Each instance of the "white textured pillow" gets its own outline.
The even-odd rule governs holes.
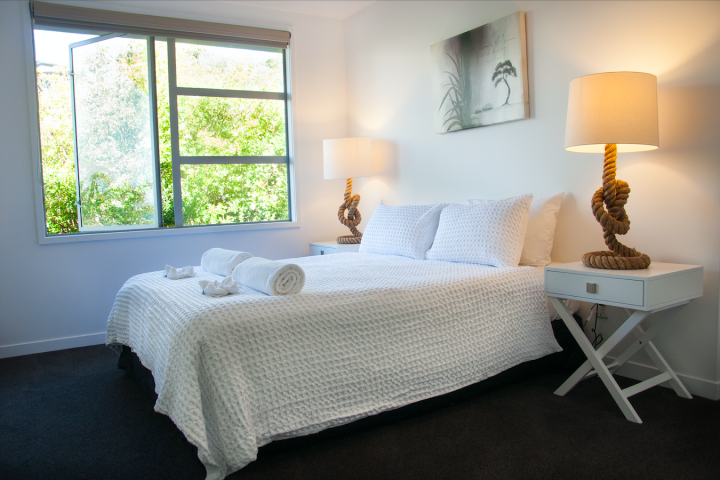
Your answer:
[[[498,267],[518,265],[527,227],[532,194],[495,201],[488,201],[475,205],[450,204],[442,210],[437,233],[432,248],[427,252],[426,259],[489,265]]]
[[[551,256],[557,219],[564,193],[563,191],[555,195],[533,199],[530,209],[529,219],[519,265],[544,266],[551,262]],[[467,202],[472,205],[488,202],[488,200],[472,199]]]
[[[405,256],[416,259],[425,259],[426,253],[432,244],[438,227],[439,216],[445,204],[390,207],[386,205],[381,201],[364,230],[359,252],[364,253]]]

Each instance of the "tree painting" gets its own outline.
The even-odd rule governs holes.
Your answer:
[[[441,134],[517,120],[530,117],[530,108],[528,92],[527,55],[524,12],[517,12],[433,44],[430,48],[432,110],[434,131]],[[498,88],[502,82],[507,89]]]
[[[492,76],[492,80],[494,81],[495,88],[502,81],[504,82],[508,90],[506,99],[503,105],[508,105],[510,96],[511,90],[510,86],[507,81],[507,77],[510,76],[517,77],[517,73],[516,69],[512,64],[511,60],[506,60],[506,61],[498,63]]]

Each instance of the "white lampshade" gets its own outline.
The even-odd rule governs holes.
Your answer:
[[[371,142],[369,137],[350,137],[352,138],[329,139],[323,140],[324,179],[342,179],[370,176],[374,174],[374,167],[371,146]]]
[[[614,72],[584,76],[571,81],[570,87],[566,126],[565,149],[572,152],[595,153],[603,152],[606,144],[617,144],[618,152],[636,152],[656,149],[659,145],[657,94],[657,78],[651,74],[635,72]]]

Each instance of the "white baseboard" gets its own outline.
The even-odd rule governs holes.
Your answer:
[[[98,333],[11,345],[0,346],[0,358],[6,358],[66,349],[101,344],[105,344],[106,332]],[[720,382],[715,382],[677,373],[677,375],[691,394],[713,400],[720,400]],[[629,361],[622,368],[617,371],[618,375],[642,381],[660,374],[659,370],[655,367]],[[670,388],[667,383],[662,383],[663,387]],[[614,358],[607,357],[611,362]]]
[[[692,395],[714,400],[720,400],[720,383],[681,374],[676,372],[678,377]],[[655,367],[629,361],[616,372],[618,375],[641,381],[660,374],[660,371]],[[670,387],[667,382],[660,385],[669,389]],[[610,362],[616,359],[610,357],[606,357]]]
[[[0,346],[0,358],[6,358],[25,355],[73,348],[93,345],[104,344],[106,336],[105,332],[69,337],[33,342],[2,346]]]

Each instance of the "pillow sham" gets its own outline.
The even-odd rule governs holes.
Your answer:
[[[360,253],[404,256],[416,259],[425,259],[426,253],[431,246],[437,230],[440,213],[446,204],[395,206],[387,206],[381,201],[372,216],[365,229],[359,249]]]
[[[436,236],[431,249],[427,252],[426,259],[487,265],[499,267],[518,266],[527,227],[532,194],[528,194],[497,201],[488,201],[474,205],[450,204],[442,210]]]
[[[545,266],[551,262],[551,256],[557,219],[564,193],[564,191],[554,195],[532,199],[527,229],[519,262],[520,265]],[[467,204],[478,204],[487,202],[489,200],[475,199],[469,199]]]

